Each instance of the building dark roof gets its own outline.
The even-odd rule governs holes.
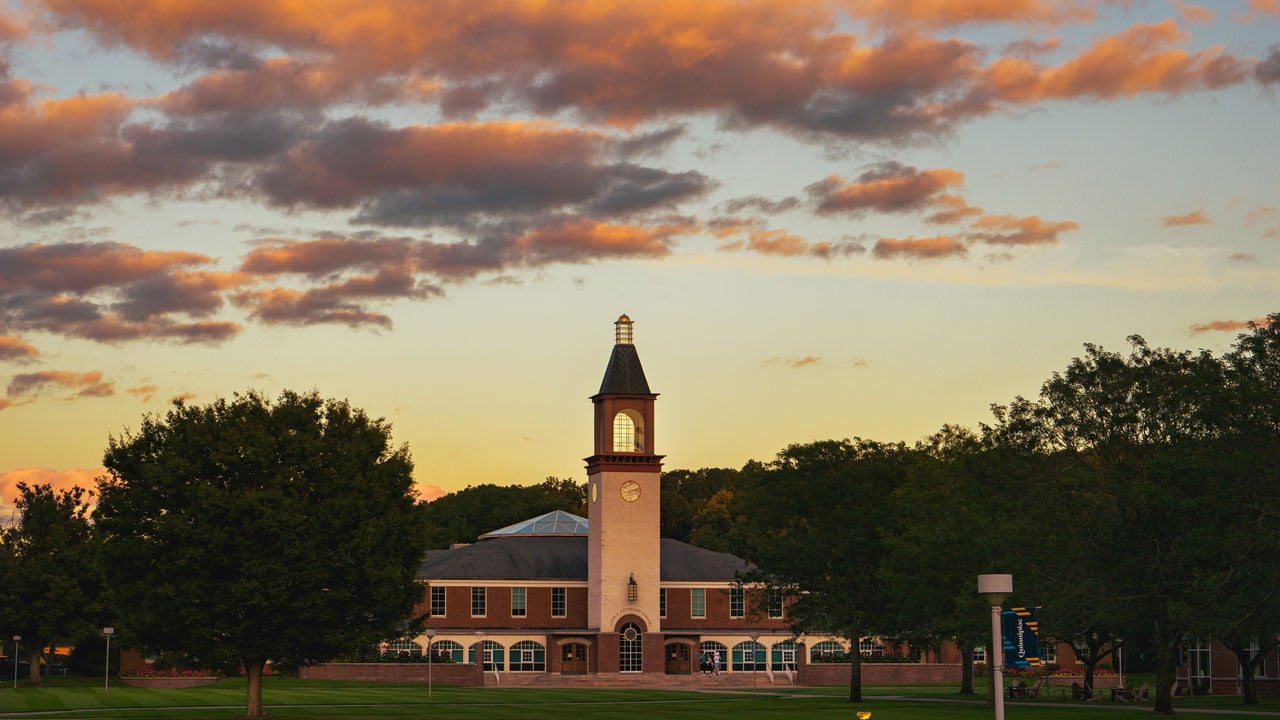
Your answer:
[[[448,550],[437,550],[429,552],[418,572],[418,579],[533,580],[587,580],[587,538],[583,536],[508,536],[488,539],[472,544]]]
[[[651,394],[635,345],[624,343],[619,343],[614,345],[598,394],[618,394],[647,395]]]
[[[449,550],[431,550],[418,571],[418,579],[465,580],[551,580],[584,581],[588,580],[587,553],[587,538],[583,536],[524,536],[497,537]],[[752,568],[749,564],[733,555],[709,550],[671,539],[663,538],[661,544],[661,581],[731,581]]]

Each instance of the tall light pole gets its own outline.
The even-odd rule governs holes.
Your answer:
[[[428,660],[428,675],[429,697],[432,698],[432,666],[434,650],[432,640],[437,631],[433,628],[425,630],[425,634],[428,640],[427,646]]]
[[[995,720],[1004,720],[1003,685],[1003,648],[1001,638],[1001,605],[1013,591],[1012,576],[1007,574],[984,574],[978,576],[978,593],[991,604],[992,644],[988,654],[988,666],[992,674],[993,684],[993,699],[995,711]]]
[[[758,667],[757,655],[758,639],[761,634],[757,631],[752,631],[749,636],[753,642],[752,651],[753,688],[753,695],[757,694],[758,680],[758,675],[757,671]]]
[[[14,669],[13,689],[17,690],[18,664],[18,654],[19,650],[18,646],[21,639],[21,635],[13,635],[14,647],[13,661]]]
[[[110,655],[110,644],[111,638],[114,632],[114,628],[110,627],[103,627],[103,634],[106,639],[106,651],[104,675],[104,694],[109,698],[109,677]]]

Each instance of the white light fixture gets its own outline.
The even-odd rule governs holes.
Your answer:
[[[1003,648],[1001,638],[1001,605],[1013,592],[1012,576],[1008,574],[984,574],[978,576],[978,593],[991,605],[992,645],[988,653],[988,667],[992,673],[993,687],[992,692],[995,711],[995,720],[1004,720],[1003,685]]]

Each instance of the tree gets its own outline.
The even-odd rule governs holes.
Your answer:
[[[1172,713],[1170,693],[1178,649],[1197,618],[1211,612],[1213,586],[1242,569],[1241,557],[1222,552],[1216,542],[1220,528],[1253,515],[1202,449],[1223,436],[1226,415],[1224,363],[1210,354],[1150,348],[1141,337],[1132,336],[1130,353],[1123,355],[1086,344],[1086,353],[1044,384],[1038,404],[1021,400],[996,414],[1002,426],[992,434],[1038,456],[1051,471],[1044,486],[1047,506],[1073,521],[1055,525],[1065,536],[1067,551],[1039,558],[1043,582],[1059,580],[1057,598],[1074,604],[1079,631],[1098,624],[1111,631],[1118,627],[1150,626],[1157,673],[1155,713]],[[1113,640],[1097,630],[1078,640]],[[1077,579],[1093,583],[1088,593],[1069,583]]]
[[[849,702],[862,700],[859,642],[863,636],[884,629],[891,598],[884,592],[878,571],[886,555],[884,534],[893,531],[891,514],[887,512],[892,492],[900,481],[909,451],[901,444],[884,444],[855,439],[790,446],[779,454],[759,479],[740,492],[741,510],[733,532],[747,559],[756,563],[758,572],[748,580],[757,580],[787,594],[793,629],[797,632],[830,632],[846,638],[852,643]]]
[[[976,580],[979,573],[1015,571],[1011,563],[1019,554],[1016,539],[1024,534],[1019,526],[1026,473],[1015,455],[983,447],[979,438],[967,429],[949,425],[917,445],[903,479],[893,493],[892,511],[898,531],[884,537],[888,554],[879,572],[887,593],[895,599],[890,609],[903,637],[922,645],[936,645],[953,638],[962,654],[960,694],[974,694],[972,649],[991,644],[989,607],[977,593]]]
[[[0,623],[22,637],[30,659],[29,685],[41,684],[40,670],[45,648],[60,640],[67,641],[91,633],[102,616],[102,582],[84,488],[77,487],[55,492],[51,486],[19,484],[16,505],[21,517],[15,526],[5,529],[2,536],[4,566],[3,593],[8,596],[4,605],[8,615]]]
[[[165,417],[145,417],[139,430],[111,439],[103,460],[109,475],[100,480],[95,522],[103,538],[103,557],[122,631],[151,650],[180,651],[209,666],[236,659],[248,673],[247,717],[262,717],[261,680],[268,659],[303,664],[326,660],[355,645],[416,631],[418,623],[409,617],[423,590],[414,578],[426,550],[423,514],[415,503],[409,450],[390,446],[390,426],[341,401],[321,399],[317,394],[284,393],[273,403],[254,392],[196,407],[177,402]]]
[[[560,509],[584,517],[586,513],[586,485],[576,483],[570,479],[560,479],[553,476],[536,485],[516,485],[502,486],[491,484],[471,486],[439,498],[428,504],[424,509],[428,530],[428,547],[446,549],[455,543],[474,542],[481,534]]]

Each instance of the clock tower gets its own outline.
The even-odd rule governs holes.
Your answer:
[[[594,407],[594,454],[587,459],[589,522],[588,553],[588,626],[602,634],[621,633],[625,636],[659,632],[660,534],[660,488],[661,456],[655,453],[654,407],[657,394],[650,392],[633,340],[633,321],[624,314],[615,322],[615,342],[599,391],[590,398]]]

